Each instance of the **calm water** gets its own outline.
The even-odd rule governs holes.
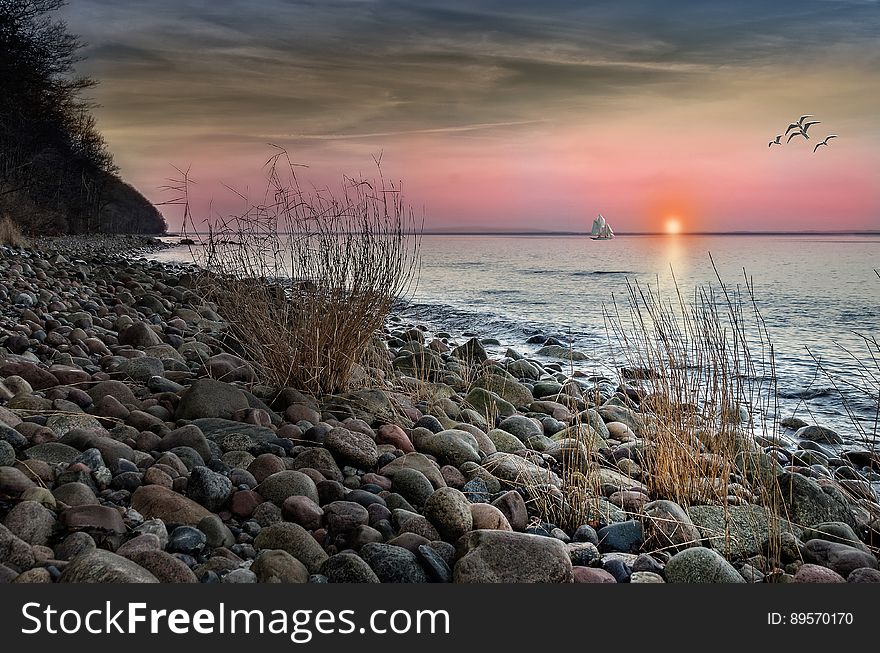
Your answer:
[[[656,286],[667,299],[673,299],[672,268],[681,291],[692,296],[695,287],[718,283],[709,258],[710,251],[724,283],[730,287],[743,286],[744,268],[753,281],[755,296],[775,348],[782,416],[794,415],[836,428],[847,438],[857,436],[832,384],[817,368],[807,346],[846,381],[865,386],[840,346],[862,356],[868,351],[856,332],[880,337],[880,281],[873,269],[880,269],[880,236],[724,236],[621,236],[601,243],[579,236],[424,236],[420,277],[401,315],[406,319],[460,337],[464,331],[498,339],[502,344],[492,352],[502,354],[509,346],[523,353],[533,353],[540,345],[526,345],[526,338],[537,333],[556,336],[588,354],[592,360],[574,366],[586,372],[608,371],[612,358],[603,307],[627,305],[627,281]],[[852,407],[872,432],[877,402],[848,390]],[[161,253],[164,260],[186,260],[185,247]]]

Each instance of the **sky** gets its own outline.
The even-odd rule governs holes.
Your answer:
[[[618,231],[741,231],[880,229],[880,4],[876,0],[604,1],[457,0],[433,3],[396,0],[225,0],[219,3],[190,0],[73,0],[60,14],[87,44],[78,70],[100,80],[92,94],[99,123],[124,177],[156,203],[171,199],[161,188],[177,167],[190,170],[193,211],[204,220],[241,211],[243,200],[227,188],[258,199],[267,184],[264,164],[278,144],[301,168],[300,179],[316,186],[338,187],[344,175],[374,177],[374,157],[381,155],[383,176],[402,183],[406,200],[424,217],[426,230],[585,231],[600,211]],[[802,114],[813,114],[810,138],[768,148],[768,142]],[[181,227],[179,207],[161,207],[172,230]],[[831,132],[840,136],[814,153],[813,146]]]

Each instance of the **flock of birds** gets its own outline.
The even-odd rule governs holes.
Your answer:
[[[768,143],[768,147],[775,145],[782,145],[781,139],[787,136],[786,143],[790,143],[792,139],[800,136],[807,140],[811,140],[808,131],[811,126],[822,123],[819,120],[813,121],[807,119],[813,117],[811,113],[803,115],[795,122],[790,123],[784,134],[778,134],[775,138]],[[838,134],[828,134],[824,140],[816,144],[813,149],[813,154],[822,146],[828,146],[831,139],[838,138]]]

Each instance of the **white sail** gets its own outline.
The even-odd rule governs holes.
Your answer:
[[[602,240],[614,238],[614,233],[611,227],[607,222],[603,215],[599,214],[597,218],[593,222],[591,233],[591,237],[596,240]]]

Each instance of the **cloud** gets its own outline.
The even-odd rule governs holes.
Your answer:
[[[356,157],[393,143],[410,162],[480,160],[479,172],[492,169],[501,178],[519,161],[534,162],[534,151],[611,130],[615,140],[635,133],[648,161],[660,156],[649,149],[656,135],[675,131],[682,149],[711,137],[713,125],[734,119],[762,130],[771,130],[807,99],[835,114],[835,125],[862,133],[862,143],[880,138],[873,119],[880,96],[880,55],[875,48],[880,19],[877,2],[853,0],[742,0],[736,3],[706,0],[541,0],[448,0],[442,3],[395,0],[227,0],[209,3],[198,0],[153,0],[149,3],[121,3],[116,0],[75,0],[63,10],[70,27],[89,43],[80,70],[101,80],[94,92],[101,125],[126,173],[155,168],[187,151],[217,162],[261,149],[270,141],[293,146],[339,170]],[[577,170],[589,146],[578,147],[562,171]]]

